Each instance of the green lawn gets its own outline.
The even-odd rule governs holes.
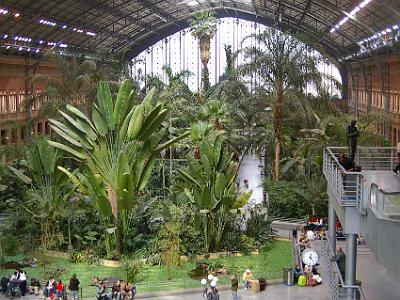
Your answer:
[[[236,273],[241,277],[242,272],[248,268],[252,270],[254,277],[263,277],[269,279],[277,279],[282,278],[282,268],[292,264],[291,251],[291,243],[284,241],[274,241],[271,245],[271,249],[265,253],[255,256],[227,257],[215,259],[203,260],[215,265],[221,265],[228,270],[230,274]],[[168,274],[165,266],[146,266],[142,274],[136,283],[139,293],[143,292],[189,288],[194,287],[200,287],[199,281],[191,279],[188,275],[189,271],[195,268],[195,262],[185,262],[171,272],[173,279],[168,281]],[[93,266],[83,263],[71,263],[63,259],[53,258],[50,268],[62,268],[67,271],[58,277],[63,281],[68,282],[72,274],[76,273],[80,281],[83,292],[83,297],[92,297],[96,294],[94,287],[89,286],[91,280],[95,275],[101,278],[108,277],[125,277],[122,269],[99,266]],[[43,268],[27,268],[26,270],[28,277],[44,278],[44,273]],[[219,284],[228,284],[230,275],[219,276]],[[9,270],[1,269],[0,272],[1,277],[5,275],[9,276],[15,270]]]

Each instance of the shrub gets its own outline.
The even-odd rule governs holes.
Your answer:
[[[0,238],[0,242],[2,249],[2,254],[6,256],[13,256],[17,254],[18,250],[18,242],[16,238],[13,235],[9,234],[3,234]]]
[[[135,282],[138,277],[142,272],[144,267],[144,262],[140,259],[125,259],[122,261],[122,265],[126,275],[126,280],[130,282]]]

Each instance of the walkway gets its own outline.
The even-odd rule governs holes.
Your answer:
[[[264,194],[263,185],[263,179],[261,175],[261,170],[259,166],[260,162],[255,154],[245,154],[243,158],[242,162],[239,168],[238,176],[238,180],[241,190],[245,189],[244,188],[244,179],[247,179],[249,182],[249,188],[253,191],[252,195],[250,199],[250,204],[261,204],[263,201],[263,192]]]
[[[266,300],[264,299],[273,300],[315,300],[328,299],[328,295],[324,291],[323,286],[311,288],[300,287],[296,286],[288,287],[284,285],[275,285],[267,287],[266,291],[256,294],[252,293],[251,291],[247,291],[241,290],[238,292],[240,300]],[[187,295],[175,296],[170,296],[154,298],[148,298],[146,299],[161,300],[191,300],[204,299],[198,294],[191,294]],[[231,292],[229,291],[222,291],[220,294],[220,300],[228,300],[232,299]]]

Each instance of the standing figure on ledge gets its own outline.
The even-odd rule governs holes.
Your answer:
[[[356,126],[357,122],[357,121],[353,119],[350,124],[350,125],[347,126],[347,136],[349,151],[349,155],[354,165],[356,152],[357,146],[357,139],[359,136],[359,132]]]

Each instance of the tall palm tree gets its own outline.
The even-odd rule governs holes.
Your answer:
[[[317,68],[318,59],[308,54],[306,45],[287,33],[283,33],[271,28],[261,33],[251,35],[246,38],[254,38],[259,46],[250,46],[243,49],[245,63],[240,68],[241,75],[256,75],[261,80],[260,85],[274,96],[273,115],[273,120],[275,147],[274,174],[274,179],[279,182],[280,174],[280,164],[282,137],[282,129],[284,109],[284,104],[286,100],[286,96],[290,90],[295,90],[302,93],[304,88],[308,83],[316,83],[318,87],[321,80],[321,75]]]
[[[208,70],[207,65],[211,57],[210,50],[210,46],[211,40],[217,30],[217,20],[215,17],[215,13],[211,11],[198,11],[193,17],[190,21],[190,25],[193,36],[199,40],[200,56],[203,66],[202,76],[203,80],[203,88],[206,92],[210,86],[209,79],[209,74]]]

